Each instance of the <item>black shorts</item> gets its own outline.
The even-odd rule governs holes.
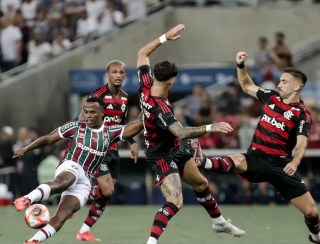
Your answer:
[[[275,157],[267,157],[263,155],[259,155],[250,153],[244,154],[246,158],[248,168],[246,172],[239,174],[240,177],[248,181],[256,183],[261,182],[268,182],[275,187],[280,195],[285,197],[290,200],[294,198],[298,197],[304,194],[308,191],[305,185],[298,172],[297,172],[292,176],[287,175],[283,170],[288,162],[283,159]]]
[[[100,164],[99,168],[95,171],[94,176],[96,178],[98,178],[105,175],[110,174],[113,179],[117,179],[118,177],[120,165],[120,159],[118,150],[111,150],[113,151],[108,151],[105,157],[103,162]]]
[[[150,164],[156,178],[155,186],[161,185],[161,184],[167,175],[174,173],[178,173],[183,176],[183,170],[186,163],[193,155],[192,149],[189,145],[185,144],[181,144],[180,146],[175,152],[168,155],[146,155],[146,162]]]

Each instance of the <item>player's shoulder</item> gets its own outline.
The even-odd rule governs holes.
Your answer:
[[[127,98],[128,100],[129,95],[128,94],[125,90],[124,91],[122,87],[120,90],[120,96],[123,97]]]
[[[94,91],[92,92],[90,96],[93,97],[100,97],[104,95],[105,93],[109,91],[109,89],[107,85],[103,85],[99,87]]]
[[[61,131],[65,131],[72,128],[77,127],[81,124],[85,124],[85,122],[81,121],[75,121],[71,120],[73,121],[68,121],[62,125],[60,127]]]

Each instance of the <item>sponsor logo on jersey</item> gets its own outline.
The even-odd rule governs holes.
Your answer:
[[[78,125],[78,122],[71,122],[62,126],[61,127],[61,131],[64,131],[72,127],[74,127]]]
[[[144,116],[147,116],[145,117],[150,118],[150,113],[148,111],[144,110],[143,109]]]
[[[111,105],[110,103],[107,107],[107,109],[113,109],[112,103]]]
[[[100,170],[103,171],[107,171],[108,169],[107,165],[103,164],[100,165]]]
[[[269,104],[268,106],[272,109],[274,109],[275,105],[276,104]]]
[[[110,116],[105,116],[104,121],[105,122],[109,123],[110,122],[114,122],[121,123],[122,120],[121,117],[117,116],[109,117]]]
[[[126,97],[120,97],[122,98],[120,99],[125,101],[129,99]]]
[[[83,132],[87,130],[84,128],[79,128],[79,130]]]
[[[99,156],[105,156],[106,154],[105,152],[101,152],[99,151],[84,145],[83,144],[78,142],[77,144],[77,148],[78,147],[83,150],[96,155]]]
[[[292,120],[291,119],[294,115],[292,111],[286,111],[284,114],[284,118],[288,120]]]
[[[112,99],[112,96],[108,95],[104,96],[105,99]]]
[[[168,126],[167,125],[162,116],[162,114],[159,114],[158,117],[160,119],[164,126]]]
[[[149,103],[145,102],[145,96],[142,92],[141,94],[140,101],[141,106],[145,107],[147,109],[151,109],[152,107]]]
[[[303,128],[306,121],[305,120],[301,120],[300,122],[299,129],[299,133],[302,133]]]
[[[277,128],[281,129],[283,132],[285,129],[285,124],[282,122],[278,122],[275,118],[271,118],[267,115],[265,113],[261,119],[261,121],[264,121],[268,123]]]
[[[86,135],[84,133],[80,133],[79,132],[78,137],[84,137]]]
[[[172,161],[170,164],[170,167],[176,169],[178,168],[176,163]]]

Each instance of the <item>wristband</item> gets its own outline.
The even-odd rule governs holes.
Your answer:
[[[243,63],[239,63],[241,64],[237,63],[237,67],[240,69],[244,69],[245,68],[244,61]]]
[[[160,36],[159,39],[160,43],[162,44],[166,42],[167,40],[166,36],[164,35],[166,34],[164,34]]]
[[[206,132],[211,132],[211,130],[212,124],[209,124],[208,126],[207,124],[205,128]]]

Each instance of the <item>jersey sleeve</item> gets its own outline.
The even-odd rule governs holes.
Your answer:
[[[149,65],[141,65],[137,70],[139,84],[140,88],[143,87],[150,89],[153,83],[153,75],[151,69]]]
[[[72,121],[68,122],[58,128],[58,132],[61,138],[66,138],[73,137],[75,131],[78,127],[79,126],[79,122],[77,121]]]
[[[160,128],[168,130],[169,126],[176,122],[177,120],[174,115],[171,111],[169,107],[163,102],[161,103],[157,103],[160,105],[156,107],[155,115],[157,124]]]
[[[116,142],[124,139],[121,137],[123,136],[124,128],[126,126],[122,125],[115,125],[113,126],[109,126],[108,129],[109,136],[110,140],[109,145],[111,145]]]
[[[259,100],[263,103],[265,103],[269,100],[272,95],[279,95],[279,93],[277,91],[266,89],[259,88],[257,92],[257,96]]]
[[[299,117],[299,122],[297,128],[297,135],[305,135],[305,136],[309,137],[310,130],[312,125],[312,120],[309,111],[305,108],[303,108],[301,113]]]

